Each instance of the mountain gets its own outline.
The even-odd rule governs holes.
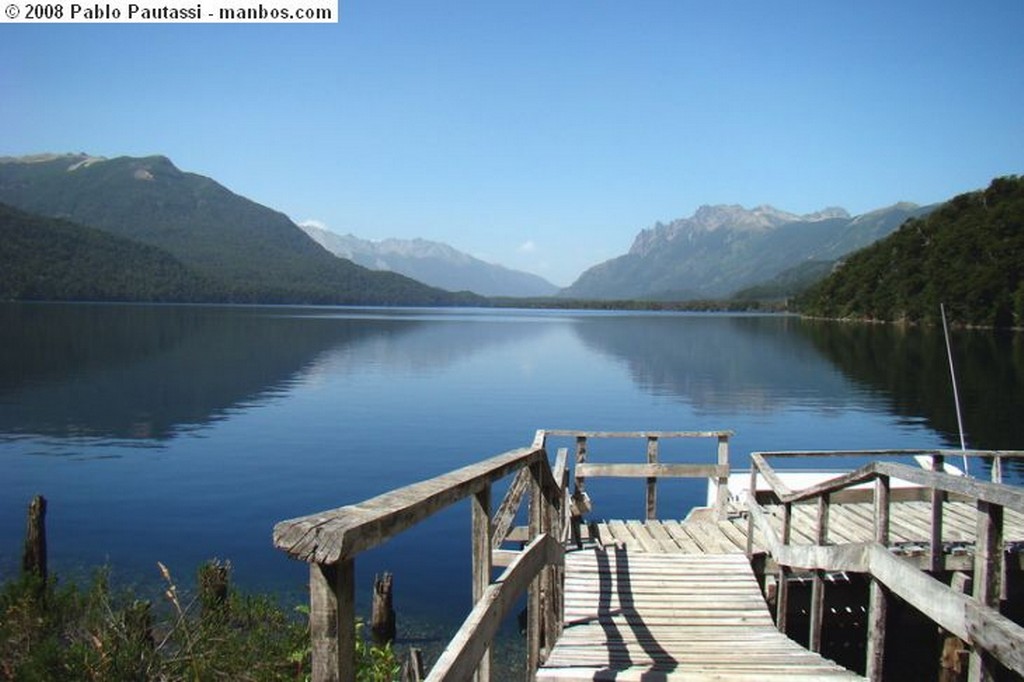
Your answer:
[[[628,253],[590,268],[559,295],[577,298],[619,299],[694,299],[724,297],[744,288],[767,281],[785,270],[809,261],[833,260],[890,233],[909,217],[927,213],[931,208],[902,203],[853,218],[842,208],[828,208],[812,214],[796,215],[768,206],[747,209],[734,205],[702,206],[693,216],[654,226],[639,233]]]
[[[343,236],[309,223],[299,225],[312,238],[333,254],[374,270],[394,271],[430,285],[452,291],[471,291],[484,296],[534,297],[554,295],[559,289],[555,285],[536,275],[485,262],[461,252],[446,244],[420,239],[407,240],[389,239],[378,241],[363,240],[350,234]]]
[[[997,327],[1024,327],[1024,178],[1013,176],[994,179],[987,189],[959,195],[925,217],[909,220],[890,236],[850,256],[831,276],[806,293],[799,302],[801,312],[824,317],[933,322],[940,320],[940,304],[944,304],[950,321],[962,324]]]
[[[170,301],[197,301],[216,287],[213,283],[200,276],[163,250],[116,236],[100,230],[81,226],[62,220],[28,214],[0,203],[0,300]]]
[[[164,156],[103,158],[80,154],[52,155],[0,159],[0,201],[34,214],[66,219],[165,250],[181,263],[218,285],[209,300],[275,303],[388,304],[432,305],[465,304],[479,300],[470,294],[454,295],[394,273],[374,272],[328,253],[281,213],[233,193],[210,178],[181,171]]]

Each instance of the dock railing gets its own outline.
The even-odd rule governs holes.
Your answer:
[[[779,567],[776,624],[785,633],[788,602],[787,575],[795,569],[812,572],[809,643],[812,650],[820,651],[824,596],[824,574],[835,570],[866,574],[870,579],[868,611],[866,672],[869,679],[881,681],[885,648],[887,603],[891,595],[897,595],[947,631],[972,646],[970,680],[991,680],[996,659],[1009,669],[1024,675],[1024,628],[998,613],[1004,567],[1004,508],[1024,513],[1024,489],[944,473],[944,459],[963,456],[992,458],[995,477],[1003,460],[1024,458],[1023,451],[932,451],[778,452],[753,453],[747,504],[749,515],[747,555],[753,554],[754,530],[759,531],[767,549]],[[893,554],[889,549],[890,483],[893,478],[922,487],[931,501],[930,564],[940,565],[943,505],[949,496],[970,500],[978,507],[972,597],[961,593]],[[931,470],[887,461],[873,461],[853,471],[798,491],[791,490],[768,462],[769,457],[894,457],[924,455],[930,458]],[[833,497],[863,483],[873,483],[875,541],[837,545],[829,544],[829,510]],[[817,504],[816,544],[808,546],[791,543],[793,504]],[[781,538],[757,500],[758,476],[764,479],[782,508]]]
[[[646,520],[657,519],[657,481],[662,478],[703,478],[712,480],[716,488],[715,512],[720,519],[725,515],[729,498],[728,480],[730,472],[729,441],[734,432],[728,430],[708,431],[646,431],[618,432],[551,429],[538,431],[535,443],[546,444],[549,437],[567,437],[575,439],[571,523],[573,540],[579,545],[581,517],[592,508],[586,489],[586,479],[602,477],[629,478],[644,478],[646,483],[645,498]],[[659,444],[668,439],[710,439],[717,442],[716,460],[713,464],[669,463],[660,461]],[[641,463],[595,463],[588,460],[588,445],[593,439],[629,439],[646,441],[646,461]]]
[[[563,564],[563,518],[567,484],[566,451],[560,452],[552,468],[540,433],[531,447],[509,451],[478,463],[347,506],[281,522],[274,526],[274,546],[310,564],[310,619],[313,681],[355,681],[355,561],[358,554],[382,543],[460,500],[471,498],[472,531],[472,591],[474,606],[465,621],[430,671],[426,680],[460,682],[474,677],[481,682],[490,680],[490,647],[501,622],[523,592],[528,589],[527,668],[534,671],[561,632],[560,568]],[[491,583],[494,552],[510,529],[525,491],[530,490],[527,545],[513,556],[505,555],[507,567],[496,581]],[[517,474],[495,516],[491,515],[491,484],[513,473]]]

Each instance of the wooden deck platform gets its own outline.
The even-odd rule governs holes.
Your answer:
[[[565,629],[535,679],[541,682],[592,680],[695,680],[851,680],[864,679],[801,646],[777,630],[747,559],[739,554],[657,554],[613,547],[569,552],[565,559]]]
[[[602,547],[625,547],[634,552],[702,554],[745,553],[748,528],[746,513],[737,506],[729,509],[724,519],[718,519],[712,509],[696,509],[684,520],[611,520],[590,523],[586,536]],[[891,551],[912,561],[919,556],[923,561],[928,550],[931,518],[929,503],[920,501],[902,501],[892,503],[889,544]],[[947,502],[943,507],[942,537],[945,569],[954,570],[969,569],[977,532],[977,508],[965,502]],[[873,538],[873,508],[871,502],[851,502],[832,505],[828,541],[833,544],[870,542]],[[1024,514],[1008,509],[1005,515],[1004,545],[1009,555],[1017,559],[1014,568],[1021,568],[1021,551],[1024,547]],[[809,505],[794,506],[793,541],[798,544],[814,545],[816,511]],[[780,506],[768,506],[764,510],[779,534],[782,529],[782,512]],[[759,532],[754,533],[754,551],[763,551],[767,548]]]

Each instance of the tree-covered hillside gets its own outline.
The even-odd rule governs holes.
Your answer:
[[[799,302],[801,312],[822,317],[934,322],[940,318],[940,303],[944,303],[950,320],[962,324],[999,327],[1024,326],[1024,180],[1016,175],[994,179],[986,190],[959,195],[928,216],[908,220],[894,234],[854,254],[827,279],[808,291]]]
[[[285,215],[236,194],[208,177],[181,171],[164,156],[104,159],[82,155],[46,155],[0,160],[0,201],[25,211],[44,216],[63,218],[165,250],[185,265],[212,281],[221,282],[232,301],[262,303],[382,304],[433,305],[471,304],[480,300],[475,296],[449,293],[394,273],[372,271],[334,256],[313,241]]]
[[[198,275],[163,250],[61,220],[40,217],[0,204],[0,300],[179,301],[189,301],[224,297],[224,292],[214,283]]]

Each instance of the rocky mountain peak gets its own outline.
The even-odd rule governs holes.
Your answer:
[[[691,217],[678,219],[666,224],[658,222],[651,228],[640,231],[629,253],[645,255],[662,244],[684,237],[692,239],[697,235],[722,230],[753,233],[769,231],[787,224],[806,222],[815,222],[835,218],[849,219],[847,210],[837,207],[829,207],[810,214],[800,215],[781,210],[767,204],[748,209],[736,204],[726,205],[701,205]]]

